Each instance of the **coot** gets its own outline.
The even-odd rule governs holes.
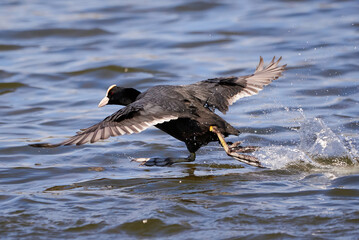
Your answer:
[[[215,109],[225,114],[229,106],[241,98],[257,94],[263,87],[279,77],[285,69],[286,65],[279,66],[280,58],[276,61],[274,57],[270,63],[265,67],[261,56],[260,61],[254,73],[250,75],[238,77],[223,77],[210,79],[187,85],[160,85],[152,87],[142,93],[136,89],[119,87],[113,85],[108,88],[106,95],[99,104],[100,107],[110,104],[123,105],[123,108],[96,124],[79,132],[74,136],[58,144],[30,144],[35,147],[57,147],[63,145],[93,143],[109,137],[142,132],[153,125],[177,139],[185,143],[190,154],[187,158],[138,158],[134,160],[148,166],[164,166],[179,162],[189,162],[195,160],[195,152],[201,147],[213,141],[219,141],[228,155],[240,161],[253,166],[262,167],[257,158],[241,153],[254,151],[258,148],[252,146],[242,147],[239,142],[229,144],[223,139],[230,135],[239,135],[239,131],[215,113]]]

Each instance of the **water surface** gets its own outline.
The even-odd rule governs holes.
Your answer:
[[[291,1],[287,0],[265,1],[101,1],[7,1],[0,2],[0,235],[5,239],[111,239],[115,238],[138,239],[208,239],[356,239],[359,234],[359,116],[359,4],[354,0]],[[227,156],[218,144],[214,143],[200,149],[195,162],[164,167],[143,167],[129,160],[134,157],[168,156],[173,157],[188,156],[184,144],[154,128],[139,134],[113,138],[94,144],[46,149],[31,148],[27,145],[36,142],[58,142],[95,123],[117,110],[119,106],[96,107],[111,84],[137,88],[141,91],[158,84],[187,84],[213,77],[251,74],[259,61],[259,55],[269,62],[273,56],[282,56],[288,68],[283,77],[274,82],[258,95],[238,101],[223,118],[243,132],[239,137],[230,137],[231,141],[244,140],[244,144],[262,146],[255,154],[267,168],[261,169],[243,165]]]

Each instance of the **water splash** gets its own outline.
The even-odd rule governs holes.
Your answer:
[[[302,123],[299,131],[300,139],[300,144],[299,148],[304,151],[308,153],[311,157],[318,157],[325,158],[332,157],[349,156],[351,155],[349,151],[345,146],[342,139],[337,135],[324,123],[322,119],[318,118],[311,119],[307,119]]]
[[[276,146],[266,147],[255,153],[264,165],[272,169],[278,169],[290,166],[305,167],[309,166],[323,168],[335,166],[343,167],[358,164],[358,152],[355,148],[353,139],[345,138],[335,133],[319,118],[312,118],[306,119],[304,116],[304,120],[300,123],[300,127],[298,131],[300,142],[297,146],[292,147],[282,146]]]
[[[295,147],[281,146],[272,146],[270,147],[266,147],[262,148],[255,153],[256,157],[259,159],[263,166],[267,167],[271,169],[280,169],[284,168],[288,166],[293,166],[295,165],[299,167],[303,166],[310,164],[311,166],[315,164],[310,157],[308,157],[306,153],[299,149]]]

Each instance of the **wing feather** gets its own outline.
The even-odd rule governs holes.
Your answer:
[[[205,80],[188,86],[189,91],[193,91],[195,95],[203,104],[213,108],[215,108],[224,113],[228,110],[228,107],[241,98],[255,95],[274,80],[281,76],[283,71],[285,70],[286,65],[279,66],[279,62],[282,60],[281,56],[277,61],[274,56],[272,60],[265,68],[262,56],[253,75],[238,77],[218,78]]]
[[[89,142],[92,143],[105,139],[109,138],[111,136],[119,136],[127,134],[139,133],[150,127],[160,123],[166,122],[177,119],[179,115],[173,114],[167,114],[160,116],[148,116],[138,115],[134,114],[133,116],[124,119],[120,121],[116,121],[116,118],[109,117],[101,122],[80,132],[76,135],[61,143],[61,145],[73,145],[71,144],[81,145]],[[117,118],[123,117],[122,115],[118,115]],[[143,121],[146,119],[148,121]],[[111,119],[111,121],[108,120]]]

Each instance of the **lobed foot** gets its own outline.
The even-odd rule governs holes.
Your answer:
[[[209,130],[217,134],[219,140],[224,149],[228,156],[230,156],[236,159],[237,160],[250,165],[263,168],[263,167],[259,161],[256,157],[240,154],[237,152],[242,152],[247,153],[252,152],[258,149],[259,147],[252,146],[244,147],[238,146],[242,143],[241,142],[237,142],[233,143],[229,146],[228,145],[224,138],[223,134],[220,132],[216,126],[210,126]]]
[[[244,147],[239,145],[243,142],[239,141],[238,142],[232,143],[232,144],[228,146],[230,151],[235,152],[247,153],[251,153],[259,149],[261,147],[255,146],[248,146]]]
[[[175,163],[186,162],[190,162],[195,161],[195,157],[196,157],[195,153],[190,153],[190,155],[186,158],[133,158],[131,161],[139,162],[141,164],[139,165],[152,166],[161,166],[161,167],[165,166],[169,166]]]
[[[237,153],[239,152],[234,151],[230,151],[226,153],[228,154],[227,155],[232,157],[236,159],[249,165],[257,167],[264,168],[261,164],[259,160],[256,157],[242,154]]]
[[[173,164],[175,162],[170,159],[172,158],[134,158],[130,161],[134,161],[140,163],[140,165],[151,166],[169,166]]]

